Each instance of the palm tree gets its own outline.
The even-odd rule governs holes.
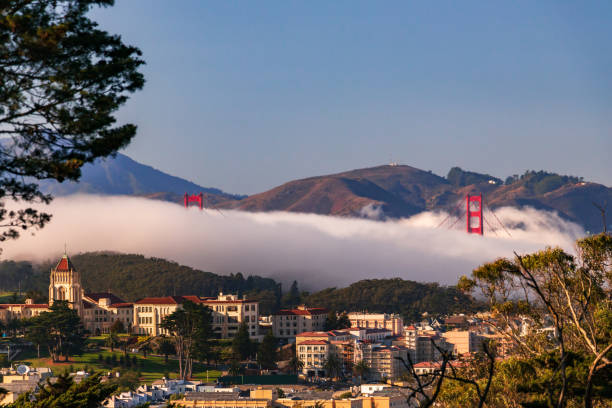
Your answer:
[[[323,367],[330,378],[331,377],[336,378],[341,374],[342,368],[342,363],[339,359],[335,354],[330,354],[326,361],[324,363]]]
[[[288,366],[294,374],[296,374],[302,370],[304,366],[304,362],[296,355],[294,355],[289,361]]]
[[[353,371],[358,375],[360,379],[365,378],[370,371],[370,367],[365,360],[361,360],[360,361],[356,363],[353,367]]]

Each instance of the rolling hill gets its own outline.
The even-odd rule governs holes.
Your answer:
[[[291,181],[268,191],[250,196],[241,200],[222,203],[221,207],[252,211],[288,211],[345,216],[364,216],[364,208],[380,208],[385,217],[405,217],[429,210],[451,210],[467,193],[474,194],[483,193],[487,205],[492,208],[507,206],[519,207],[528,206],[543,210],[556,211],[563,217],[582,225],[585,229],[596,232],[601,230],[603,225],[600,212],[593,204],[612,203],[612,189],[600,184],[587,182],[577,177],[563,176],[552,173],[528,171],[523,175],[502,180],[489,175],[465,171],[456,167],[451,170],[446,178],[406,165],[390,165],[356,170],[335,174]]]
[[[78,183],[70,181],[59,183],[55,181],[44,180],[39,183],[43,192],[59,196],[80,193],[111,195],[135,195],[164,200],[181,202],[184,192],[194,193],[205,192],[211,201],[216,202],[238,199],[242,197],[223,192],[219,189],[203,187],[181,178],[173,176],[138,162],[123,154],[117,154],[114,158],[110,157],[98,160],[94,163],[83,166],[81,179]]]
[[[269,314],[283,307],[293,307],[297,303],[284,303],[292,298],[282,297],[281,285],[272,279],[258,276],[244,276],[240,273],[221,275],[199,270],[160,258],[151,258],[136,254],[126,254],[106,252],[79,253],[71,257],[72,263],[81,274],[84,290],[94,292],[111,292],[127,301],[134,301],[147,296],[189,295],[216,296],[219,292],[243,294],[260,302],[260,313]],[[339,311],[353,311],[368,310],[372,312],[400,312],[407,318],[418,318],[421,313],[467,312],[478,309],[479,303],[472,298],[460,292],[454,287],[442,286],[436,283],[421,283],[396,278],[392,279],[373,279],[356,282],[345,288],[330,288],[310,294],[302,292],[296,301],[313,306],[323,306]],[[23,292],[38,291],[39,302],[47,302],[46,295],[49,282],[49,271],[57,264],[55,260],[39,264],[26,261],[17,262],[5,260],[0,262],[0,291],[8,292],[0,302],[13,302],[11,293],[19,288]]]
[[[504,181],[491,175],[472,172],[455,167],[444,177],[406,165],[387,165],[361,169],[291,181],[265,192],[246,197],[226,193],[216,188],[207,188],[139,163],[120,153],[115,158],[107,158],[83,167],[81,182],[41,182],[42,191],[58,196],[79,193],[92,193],[110,195],[133,195],[179,203],[184,193],[205,193],[206,203],[222,208],[256,212],[287,211],[342,216],[393,218],[410,216],[426,210],[451,210],[468,193],[484,193],[486,204],[492,208],[505,206],[522,207],[526,206],[557,212],[563,217],[581,225],[588,231],[599,232],[603,226],[601,213],[593,204],[603,205],[612,204],[612,189],[603,185],[584,181],[580,178],[539,171],[529,171],[520,176],[512,176]]]

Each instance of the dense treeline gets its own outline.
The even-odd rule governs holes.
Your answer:
[[[22,261],[18,262],[12,261],[2,261],[0,264],[0,290],[5,292],[17,290],[21,287],[22,290],[35,289],[40,289],[39,274],[40,271],[35,269],[30,262]],[[48,286],[48,275],[46,285]]]
[[[196,294],[202,296],[216,296],[219,292],[245,294],[252,291],[270,290],[275,291],[277,287],[275,280],[256,276],[249,276],[245,278],[241,273],[222,275],[201,271],[160,258],[148,258],[141,255],[129,254],[95,253],[78,254],[71,258],[75,267],[82,271],[83,284],[87,291],[103,291],[108,290],[127,300],[132,301],[147,296],[160,296],[190,294]]]
[[[377,279],[363,280],[352,284],[348,287],[339,289],[335,288],[329,288],[307,296],[303,300],[308,304],[326,307],[338,311],[360,311],[394,313],[399,313],[406,319],[411,320],[418,319],[424,311],[434,315],[477,310],[481,305],[454,287],[447,287],[441,286],[436,283],[421,283],[397,278],[392,279]]]
[[[565,175],[561,175],[544,171],[538,171],[528,170],[522,175],[515,175],[507,177],[505,183],[507,185],[518,183],[522,184],[528,190],[535,194],[544,194],[561,187],[566,184],[575,184],[583,181],[582,177],[571,176]]]
[[[259,301],[261,314],[268,314],[284,307],[294,307],[302,303],[312,306],[326,307],[335,311],[367,310],[371,312],[401,313],[404,317],[414,319],[426,311],[433,314],[471,311],[477,306],[471,298],[451,287],[444,287],[434,283],[421,283],[399,279],[362,280],[342,289],[331,288],[310,294],[299,290],[295,282],[281,294],[281,285],[272,279],[255,276],[244,277],[241,273],[221,275],[198,270],[159,258],[148,258],[141,255],[96,252],[80,254],[71,257],[72,262],[80,273],[85,291],[98,292],[110,291],[129,302],[147,296],[160,296],[193,294],[201,296],[216,296],[219,292],[240,294]],[[22,292],[38,291],[43,297],[48,291],[49,273],[55,262],[37,263],[5,261],[0,263],[0,290],[15,291],[21,285]]]
[[[278,285],[274,280],[257,276],[244,277],[241,273],[226,275],[219,275],[198,270],[159,258],[148,258],[141,255],[109,253],[86,253],[72,256],[71,259],[77,270],[81,272],[82,284],[86,291],[100,292],[109,290],[125,300],[132,301],[147,296],[161,296],[187,294],[196,294],[202,296],[215,296],[220,292],[253,295],[264,292],[273,297],[280,296]],[[21,291],[37,290],[45,294],[48,290],[50,269],[54,266],[55,260],[39,264],[23,262],[4,261],[0,263],[0,288],[4,291],[15,291],[21,285]]]
[[[492,180],[495,181],[495,184],[502,185],[502,180],[488,174],[482,174],[474,172],[464,170],[459,167],[452,167],[446,177],[450,184],[457,186],[467,186],[473,184],[483,183],[487,183]]]

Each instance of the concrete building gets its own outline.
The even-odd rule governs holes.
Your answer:
[[[403,320],[398,314],[383,314],[361,313],[349,313],[348,317],[351,323],[351,327],[358,328],[374,328],[391,330],[392,334],[396,336],[404,336],[404,329]]]
[[[276,338],[291,340],[295,339],[296,335],[303,332],[318,331],[324,330],[327,315],[329,311],[323,308],[311,308],[301,305],[294,309],[284,309],[279,311],[271,316],[271,321],[273,333]]]

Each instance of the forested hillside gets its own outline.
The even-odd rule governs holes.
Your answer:
[[[109,253],[86,253],[72,256],[71,259],[77,270],[81,272],[83,288],[87,291],[100,292],[109,290],[125,300],[133,301],[146,296],[164,296],[178,294],[196,294],[202,296],[215,296],[219,292],[255,295],[264,295],[273,299],[279,298],[277,284],[274,280],[257,276],[249,276],[245,278],[242,274],[220,275],[198,270],[159,258],[148,258],[141,255]],[[49,284],[49,272],[55,262],[48,262],[41,264],[33,264],[25,262],[2,261],[0,265],[0,291],[15,291],[20,287],[23,292],[35,289],[45,295]]]
[[[341,289],[329,288],[310,295],[304,299],[306,303],[329,308],[338,311],[362,311],[388,313],[400,313],[406,320],[414,320],[419,318],[423,312],[427,312],[431,315],[457,313],[477,310],[481,306],[470,297],[462,293],[454,287],[445,287],[435,283],[421,283],[397,278],[392,279],[375,279],[359,281]]]
[[[360,281],[342,289],[330,288],[314,293],[299,292],[295,282],[282,296],[280,284],[273,279],[256,276],[244,277],[241,273],[222,275],[202,271],[160,258],[148,258],[141,255],[97,252],[80,254],[71,257],[72,263],[81,274],[83,287],[86,291],[97,292],[109,291],[130,302],[148,296],[186,295],[215,296],[220,292],[242,294],[260,301],[262,314],[268,314],[282,307],[292,307],[302,303],[312,306],[320,306],[339,311],[360,311],[400,313],[406,318],[416,319],[424,312],[435,314],[472,311],[478,306],[472,299],[452,287],[444,287],[434,283],[421,283],[399,279],[380,279]],[[22,292],[38,291],[42,299],[47,295],[50,271],[55,262],[39,263],[4,261],[0,264],[0,291],[11,292],[21,288]]]

